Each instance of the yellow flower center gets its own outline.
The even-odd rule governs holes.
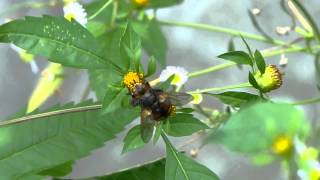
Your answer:
[[[258,84],[262,90],[264,92],[268,92],[272,90],[278,89],[282,84],[282,76],[281,74],[275,65],[270,65],[266,67],[264,75],[259,72],[255,73],[255,75],[254,76]]]
[[[171,84],[175,85],[179,83],[180,81],[181,83],[181,77],[179,75],[175,74],[174,73],[174,78],[172,79]]]
[[[73,18],[74,20],[75,16],[75,15],[71,13],[67,13],[64,17],[69,21],[71,22]]]
[[[274,142],[272,146],[272,149],[275,154],[277,154],[281,155],[285,154],[291,150],[292,146],[292,139],[289,137],[285,136],[281,136],[277,138]]]
[[[130,71],[124,76],[123,80],[123,84],[127,87],[130,92],[133,92],[135,88],[136,85],[138,84],[142,84],[144,82],[143,75],[144,74],[140,73]]]
[[[147,6],[149,4],[149,0],[132,0],[136,5],[141,6]]]

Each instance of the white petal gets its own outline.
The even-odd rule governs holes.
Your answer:
[[[86,14],[85,10],[81,4],[77,2],[73,2],[75,3],[69,3],[63,7],[64,16],[67,16],[68,14],[72,14],[74,19],[83,26],[85,26],[87,23],[87,12]]]

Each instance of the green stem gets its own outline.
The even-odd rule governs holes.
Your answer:
[[[244,88],[252,87],[252,85],[248,82],[244,83],[235,85],[225,86],[224,87],[212,88],[202,89],[194,91],[189,91],[186,93],[190,94],[194,94],[203,93],[214,91],[220,91],[233,89]]]
[[[318,97],[319,98],[309,99],[303,100],[291,103],[288,104],[295,105],[306,105],[318,103],[320,102],[320,98]]]
[[[111,26],[114,27],[115,27],[116,18],[118,13],[118,1],[115,0],[113,3],[113,7],[111,21]]]
[[[158,23],[162,25],[173,26],[185,27],[189,28],[193,28],[195,29],[208,31],[222,33],[231,35],[236,36],[242,35],[245,38],[260,41],[278,45],[287,45],[287,43],[283,41],[277,40],[273,40],[271,41],[263,36],[236,30],[230,28],[226,28],[212,25],[196,23],[180,22],[168,21],[158,20]]]
[[[305,7],[297,0],[291,0],[291,2],[293,2],[295,4],[305,17],[312,28],[314,34],[318,41],[320,41],[320,34],[319,29],[316,23]]]
[[[236,65],[236,63],[230,62],[226,63],[213,66],[210,67],[205,69],[193,72],[188,74],[189,77],[191,78],[199,76],[210,73],[211,72],[212,72],[224,69]]]
[[[212,66],[208,68],[193,72],[189,73],[189,78],[192,78],[203,75],[213,72],[225,69],[237,65],[237,64],[232,62],[228,62],[226,63],[221,64],[213,66]],[[265,57],[270,57],[286,53],[290,53],[303,52],[307,50],[307,48],[301,47],[288,47],[290,48],[276,50],[272,50],[268,51],[269,50],[263,51],[262,50],[262,55]],[[313,49],[315,50],[320,49],[320,45],[317,45],[312,48]]]
[[[95,13],[89,17],[88,16],[88,20],[92,20],[93,19],[97,16],[106,8],[111,4],[113,0],[110,0],[108,1]]]
[[[84,106],[80,107],[71,108],[54,111],[42,113],[32,115],[28,115],[23,117],[5,121],[1,122],[0,123],[0,127],[9,125],[16,124],[24,122],[31,120],[48,117],[60,115],[71,113],[81,112],[88,111],[98,110],[102,108],[102,106],[101,104],[97,104],[97,105]]]

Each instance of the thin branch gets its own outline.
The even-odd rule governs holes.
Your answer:
[[[34,120],[47,117],[62,115],[66,114],[73,113],[81,112],[98,110],[102,108],[102,106],[101,104],[97,104],[97,105],[84,106],[80,107],[71,108],[54,111],[42,113],[31,115],[26,116],[9,120],[0,122],[0,127],[6,126],[9,125],[22,123],[27,121]]]

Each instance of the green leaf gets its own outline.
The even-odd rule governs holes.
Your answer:
[[[198,163],[192,159],[178,152],[173,146],[165,134],[161,134],[166,144],[166,159],[165,176],[165,180],[192,180],[196,179],[207,180],[219,180],[218,176],[206,167]]]
[[[246,92],[242,92],[230,91],[229,92],[225,92],[218,94],[205,93],[208,95],[213,96],[217,98],[225,104],[230,105],[236,107],[240,107],[246,104],[255,102],[260,100],[261,99],[260,96],[252,94]]]
[[[265,73],[266,64],[264,58],[260,52],[261,51],[256,50],[254,55],[255,59],[255,61],[260,72],[263,74]]]
[[[270,151],[276,138],[283,136],[289,137],[293,139],[296,136],[305,138],[308,133],[308,123],[304,117],[303,113],[298,109],[291,105],[285,104],[276,104],[267,102],[269,103],[258,103],[242,110],[231,116],[227,123],[215,133],[211,134],[209,138],[214,142],[220,143],[232,150],[244,153],[257,154],[265,153]]]
[[[134,63],[136,59],[140,60],[141,48],[141,42],[140,38],[134,31],[132,27],[131,23],[128,23],[125,29],[123,36],[121,37],[120,44],[120,53],[122,60],[121,62],[126,69],[129,69],[132,64],[134,64]]]
[[[103,102],[103,113],[106,114],[112,112],[122,107],[123,101],[127,95],[127,89],[122,87],[117,87],[110,85],[109,85],[106,91]]]
[[[253,59],[253,55],[252,51],[250,47],[242,35],[240,35],[240,36],[246,47],[248,51],[251,62]],[[253,63],[250,64],[253,65]]]
[[[183,2],[183,0],[150,0],[150,7],[157,8],[167,7],[170,6],[177,5]]]
[[[232,52],[228,52],[220,55],[218,57],[222,59],[228,60],[234,62],[238,64],[245,64],[252,65],[252,62],[250,56],[246,52],[240,51],[230,51]]]
[[[164,129],[168,135],[177,137],[193,135],[192,134],[199,131],[200,130],[204,129],[208,129],[208,126],[203,123],[199,120],[194,117],[193,116],[192,114],[178,113],[176,115],[168,118],[165,123],[169,123],[169,125],[165,126],[164,125]]]
[[[42,171],[39,173],[37,174],[44,176],[61,177],[68,175],[72,171],[72,167],[74,163],[73,161],[69,161],[71,162],[67,162],[62,164],[49,169]]]
[[[129,151],[137,149],[142,148],[145,144],[142,139],[141,137],[140,130],[141,126],[139,125],[134,126],[136,127],[131,128],[124,139],[124,145],[122,150],[122,154],[123,154]]]
[[[134,179],[143,180],[164,180],[165,178],[165,173],[164,175],[165,169],[165,159],[162,158],[162,159],[151,162],[133,167],[130,167],[111,174],[105,175],[104,176],[89,178],[85,180],[130,180]]]
[[[255,89],[260,90],[261,90],[261,89],[256,80],[254,76],[250,71],[249,74],[249,78],[248,76],[249,82]]]
[[[87,25],[86,25],[88,30],[96,37],[98,37],[104,34],[107,29],[107,27],[104,23],[95,21],[89,21]]]
[[[159,122],[156,126],[156,128],[155,133],[153,139],[153,144],[156,144],[159,139],[160,138],[163,127],[163,121]]]
[[[156,61],[154,57],[152,55],[149,59],[148,66],[147,75],[146,73],[145,77],[148,77],[152,75],[156,72]]]
[[[38,173],[46,169],[49,169],[68,162],[87,156],[91,151],[104,145],[105,142],[114,138],[116,134],[122,131],[126,125],[139,115],[137,110],[130,108],[122,108],[108,115],[100,115],[99,110],[101,106],[89,102],[85,102],[78,105],[68,104],[62,107],[55,107],[45,112],[56,112],[65,109],[74,113],[64,113],[58,116],[42,117],[34,120],[17,123],[0,127],[0,134],[1,138],[0,145],[0,179],[9,179],[18,178],[30,173]],[[81,109],[90,107],[92,110],[81,110]]]
[[[101,101],[103,101],[105,94],[109,84],[117,83],[120,85],[122,85],[118,82],[121,82],[122,78],[122,77],[112,71],[99,69],[91,69],[88,71],[89,73],[90,87],[92,88],[96,95],[98,100]]]
[[[0,26],[0,42],[12,43],[24,49],[29,53],[36,55],[41,55],[49,59],[50,61],[60,63],[66,66],[81,68],[103,68],[110,67],[110,61],[103,57],[102,50],[98,43],[88,30],[83,27],[74,20],[72,23],[61,17],[42,16],[44,17],[26,17],[25,20],[15,20]]]
[[[132,22],[132,25],[136,33],[141,37],[142,41],[142,45],[143,47],[149,55],[150,56],[154,56],[159,62],[162,66],[163,68],[166,64],[166,55],[168,48],[167,42],[165,37],[161,29],[159,24],[154,20],[145,20],[140,22],[136,21]]]

